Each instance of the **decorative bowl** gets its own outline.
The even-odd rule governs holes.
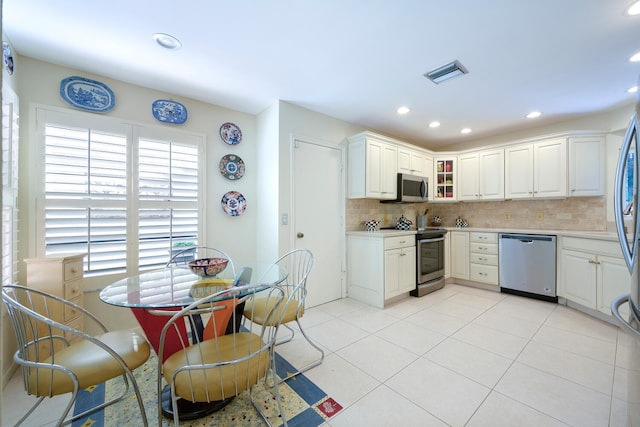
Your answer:
[[[226,268],[229,259],[223,258],[203,258],[201,259],[197,259],[189,262],[188,265],[192,272],[202,277],[210,277],[215,276],[221,272]]]

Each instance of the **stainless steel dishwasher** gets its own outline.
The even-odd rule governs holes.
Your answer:
[[[499,280],[501,291],[550,301],[557,302],[556,283],[556,235],[521,234],[499,233]]]

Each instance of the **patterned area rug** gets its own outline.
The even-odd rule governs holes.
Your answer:
[[[340,411],[342,407],[307,378],[302,373],[279,386],[288,425],[294,427],[316,427]],[[219,411],[206,417],[190,421],[181,421],[180,426],[207,426],[222,425],[231,427],[264,426],[264,421],[253,407],[249,399],[248,392],[243,392],[228,405]],[[131,391],[131,397],[74,423],[72,427],[96,427],[125,425],[130,426],[141,425],[139,408],[134,395]],[[134,372],[142,394],[146,413],[149,425],[156,425],[157,415],[156,383],[157,359],[153,353],[148,361]],[[123,386],[122,380],[119,378],[81,391],[74,410],[78,413],[103,401],[111,396],[116,396]],[[254,388],[254,400],[260,404],[273,426],[283,425],[273,393],[261,383]],[[282,378],[295,369],[285,360],[276,353],[276,374]],[[163,418],[162,426],[173,425],[173,419]]]

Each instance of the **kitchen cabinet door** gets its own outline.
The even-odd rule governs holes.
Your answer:
[[[397,147],[393,144],[384,141],[368,134],[364,133],[350,138],[348,142],[348,198],[394,199],[396,195],[397,175]]]
[[[563,137],[539,142],[534,144],[534,197],[550,198],[567,197],[567,154],[566,141]]]
[[[416,288],[416,246],[410,246],[396,249],[386,250],[384,255],[385,261],[385,300],[410,291]]]
[[[455,278],[469,280],[469,232],[463,231],[450,231],[451,257],[451,276]]]
[[[403,173],[420,176],[427,176],[425,173],[425,156],[421,152],[402,147],[403,148],[398,147],[398,173]]]
[[[533,144],[524,144],[505,148],[505,198],[510,199],[521,199],[533,197]]]
[[[596,285],[597,278],[596,273],[596,260],[592,254],[568,250],[563,250],[560,259],[560,267],[561,271],[560,278],[559,296],[560,296],[589,308],[596,309],[596,300],[597,296]]]
[[[612,315],[610,308],[611,302],[619,296],[630,292],[631,277],[625,261],[621,258],[611,257],[610,256],[598,255],[597,276],[597,310],[608,315]],[[621,313],[625,315],[629,314],[628,310],[625,312],[629,305],[625,305],[621,307]]]
[[[504,149],[492,150],[483,151],[478,154],[479,192],[481,200],[503,200],[505,195],[504,160]]]
[[[605,194],[605,139],[601,136],[586,136],[582,137],[575,137],[569,138],[569,196],[600,196]]]
[[[457,165],[457,157],[453,156],[446,157],[439,157],[435,158],[435,182],[433,186],[434,188],[434,201],[453,201],[457,200]]]
[[[497,149],[463,154],[458,156],[458,200],[473,200],[477,201],[494,200],[503,200],[505,195],[504,190],[505,185],[504,170],[504,149]]]
[[[475,201],[480,199],[479,182],[479,160],[478,153],[467,153],[458,156],[458,166],[459,170],[458,175],[458,184],[457,191],[459,200],[473,200]]]

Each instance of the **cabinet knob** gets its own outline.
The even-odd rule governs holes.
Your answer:
[[[300,232],[298,232],[297,235],[298,238],[303,238],[304,236],[304,234]]]

